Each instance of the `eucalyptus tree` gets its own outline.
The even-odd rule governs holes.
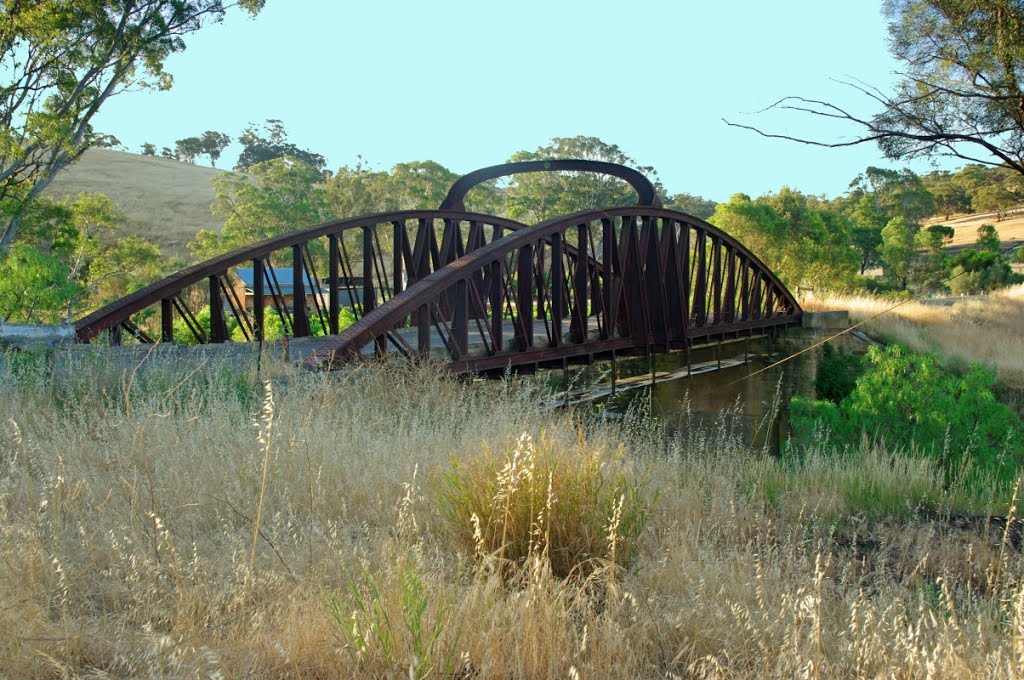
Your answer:
[[[557,216],[595,208],[635,204],[636,196],[632,188],[622,180],[598,174],[582,172],[560,172],[556,173],[531,173],[516,175],[511,178],[505,192],[506,212],[512,218],[534,223]],[[635,168],[652,179],[660,196],[664,191],[657,179],[657,173],[652,167],[640,165],[616,145],[607,143],[596,137],[577,136],[569,138],[553,138],[549,144],[532,151],[518,151],[509,158],[509,162],[561,159],[577,159],[610,162]]]
[[[853,125],[859,131],[854,137],[831,141],[767,132],[753,125],[728,124],[754,130],[762,135],[828,147],[841,147],[876,142],[887,157],[894,159],[947,156],[987,165],[1003,166],[1024,175],[1024,87],[1021,82],[1024,71],[1024,0],[885,0],[882,13],[889,19],[890,51],[902,67],[901,77],[893,92],[885,92],[856,80],[841,81],[868,97],[879,110],[873,115],[860,114],[833,102],[799,96],[785,96],[770,107]]]
[[[58,171],[76,160],[97,139],[91,120],[110,97],[131,88],[169,89],[173,78],[163,69],[167,57],[185,49],[184,37],[212,21],[221,21],[230,7],[236,4],[253,16],[261,10],[265,0],[238,0],[235,4],[219,0],[0,0],[0,223],[0,255],[10,249],[28,204],[44,190]]]

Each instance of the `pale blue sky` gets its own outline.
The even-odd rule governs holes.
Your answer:
[[[128,92],[109,101],[95,122],[98,130],[116,135],[134,152],[145,141],[172,147],[175,140],[213,128],[235,137],[248,124],[279,117],[295,143],[325,155],[331,169],[356,162],[357,153],[382,170],[398,162],[432,159],[459,173],[502,162],[519,149],[533,150],[557,136],[592,135],[617,145],[642,164],[654,165],[669,192],[690,192],[721,201],[740,191],[756,196],[787,184],[813,194],[838,195],[867,165],[889,165],[875,146],[830,151],[767,138],[726,126],[720,118],[756,124],[786,133],[837,137],[857,130],[819,128],[806,115],[749,115],[787,94],[830,99],[866,116],[876,111],[870,100],[829,80],[851,76],[887,90],[894,78],[879,1],[840,2],[833,0],[628,2],[527,0],[504,3],[307,0],[267,0],[266,9],[253,21],[233,11],[221,25],[210,25],[188,38],[188,49],[167,62],[176,84],[169,92]],[[236,144],[225,152],[219,165],[231,167],[239,150]],[[926,172],[931,166],[919,162],[911,167]]]

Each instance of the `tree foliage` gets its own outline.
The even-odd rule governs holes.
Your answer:
[[[971,208],[971,199],[965,188],[954,181],[951,173],[943,171],[937,171],[922,178],[927,189],[933,195],[937,214],[942,214],[947,221],[953,213],[967,213]]]
[[[867,269],[877,266],[881,264],[880,248],[882,244],[881,230],[874,226],[854,224],[851,229],[852,244],[859,255],[859,274],[863,276]]]
[[[175,141],[174,154],[176,159],[186,163],[192,164],[195,162],[195,158],[203,153],[202,139],[196,137],[189,137]]]
[[[979,188],[972,201],[972,206],[976,211],[985,212],[994,212],[998,221],[1004,220],[1008,210],[1016,205],[1022,198],[1013,193],[1004,184],[992,184]]]
[[[887,133],[878,138],[883,152],[891,158],[911,158],[939,153],[987,163],[1002,163],[1024,174],[1024,99],[1020,79],[1024,65],[1024,5],[1018,0],[890,0],[884,7],[890,23],[891,48],[895,57],[908,66],[895,95],[888,98],[884,110],[872,120],[875,127]]]
[[[389,179],[390,191],[395,198],[400,209],[435,209],[440,206],[451,186],[460,176],[434,161],[421,161],[417,162],[399,163],[392,168]]]
[[[399,203],[397,197],[391,194],[390,175],[385,171],[373,171],[362,159],[358,158],[355,166],[341,166],[325,184],[326,197],[332,214],[339,218],[345,218],[368,214],[397,210]]]
[[[946,254],[945,249],[953,239],[955,232],[953,228],[943,225],[932,225],[919,230],[916,235],[916,256],[910,267],[910,280],[920,291],[936,291],[944,289],[946,280],[949,275],[949,265],[950,257]]]
[[[869,349],[867,370],[856,379],[856,387],[837,404],[829,401],[810,401],[797,397],[791,403],[791,422],[797,442],[810,439],[817,424],[827,424],[832,443],[841,448],[856,448],[864,435],[884,441],[889,447],[915,450],[941,460],[950,479],[966,474],[993,475],[1004,483],[1012,483],[1016,478],[1024,452],[1024,436],[1019,418],[993,395],[994,376],[992,372],[972,364],[964,375],[957,375],[943,368],[935,356],[912,353],[896,344],[883,349],[874,346]]]
[[[816,372],[815,385],[817,396],[822,399],[838,404],[855,389],[857,378],[864,372],[864,363],[859,356],[847,354],[842,347],[836,348],[830,343],[826,342],[822,348],[822,356]]]
[[[1004,166],[1024,175],[1024,92],[1020,83],[1024,67],[1024,4],[1019,0],[885,0],[882,10],[889,20],[890,50],[903,67],[902,77],[892,94],[852,81],[845,82],[871,99],[882,110],[870,117],[858,115],[827,101],[795,96],[785,97],[770,107],[853,124],[863,131],[852,139],[831,142],[765,132],[753,126],[737,125],[770,137],[782,138],[827,147],[840,147],[875,142],[889,159],[906,159],[930,156],[951,156],[978,163]]]
[[[188,163],[194,163],[198,156],[206,155],[210,158],[211,164],[214,168],[222,152],[231,142],[231,137],[223,133],[209,130],[198,136],[183,138],[175,142],[174,156],[177,160]]]
[[[1016,274],[1012,271],[1009,260],[1002,251],[1001,241],[997,230],[991,225],[982,225],[978,228],[976,241],[973,248],[965,249],[951,260],[952,270],[952,278],[950,282],[950,289],[955,295],[981,293],[1024,281],[1024,277]]]
[[[28,204],[42,192],[58,171],[78,158],[96,139],[90,121],[110,97],[129,87],[169,88],[173,79],[162,67],[168,56],[184,49],[184,36],[199,29],[205,21],[221,21],[228,6],[220,0],[26,0],[4,3],[0,20],[0,136],[0,252],[6,251],[13,242]],[[241,0],[238,4],[253,14],[261,9],[263,0]]]
[[[934,214],[936,210],[935,200],[920,177],[909,169],[896,170],[873,167],[868,167],[865,172],[858,176],[850,185],[851,197],[859,201],[866,201],[867,205],[860,206],[862,211],[859,215],[864,223],[869,223],[882,227],[894,218],[899,217],[914,225],[918,225],[924,219]]]
[[[78,194],[75,199],[57,202],[45,197],[38,198],[26,212],[22,231],[9,254],[2,258],[7,298],[0,305],[0,315],[28,322],[52,323],[71,320],[85,312],[130,293],[160,277],[166,267],[175,265],[165,261],[156,245],[140,237],[124,235],[125,217],[122,211],[104,194]]]
[[[0,257],[0,320],[22,323],[57,323],[63,319],[65,309],[69,302],[81,294],[81,286],[70,277],[67,265],[60,257],[27,243],[18,243],[5,255]]]
[[[895,282],[901,289],[906,288],[911,269],[917,250],[917,235],[919,228],[908,222],[905,218],[897,216],[891,219],[881,231],[882,241],[880,249],[880,256],[885,272],[886,277]]]
[[[282,121],[275,119],[267,119],[261,131],[252,125],[248,126],[239,137],[238,141],[242,144],[243,149],[235,166],[235,170],[247,170],[257,164],[276,159],[288,157],[299,161],[323,175],[326,167],[326,159],[320,154],[301,148],[290,142]]]
[[[231,143],[231,137],[224,133],[208,130],[200,137],[202,153],[208,156],[210,159],[212,167],[216,167],[216,163],[224,149]]]
[[[632,187],[620,179],[599,174],[580,172],[541,172],[516,175],[512,177],[505,193],[505,212],[512,218],[531,223],[539,222],[556,216],[597,208],[636,204],[636,195]],[[560,159],[577,159],[610,162],[628,166],[640,171],[652,179],[660,196],[664,193],[657,179],[657,174],[651,166],[641,166],[616,145],[606,143],[595,137],[577,136],[570,138],[554,138],[549,145],[539,147],[533,151],[518,151],[509,158],[509,162]]]
[[[759,257],[790,287],[804,286],[843,289],[849,287],[861,260],[853,246],[851,224],[844,216],[817,201],[789,188],[784,188],[777,193],[765,195],[754,200],[743,194],[734,195],[729,201],[718,205],[710,221],[739,240]]]
[[[317,169],[297,159],[282,157],[263,162],[250,167],[246,175],[225,173],[214,179],[215,200],[212,209],[215,214],[226,219],[220,234],[209,230],[201,230],[189,247],[204,259],[275,236],[319,223],[330,217],[326,192],[322,184],[322,176]]]
[[[993,225],[983,224],[977,228],[976,246],[978,250],[999,253],[1001,252],[1001,241],[997,230]]]
[[[670,196],[665,202],[665,207],[671,209],[680,211],[703,219],[709,219],[713,214],[718,204],[714,201],[698,196],[686,193],[681,193]]]

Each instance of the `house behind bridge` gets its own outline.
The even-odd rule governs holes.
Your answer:
[[[265,270],[267,274],[263,283],[265,308],[277,308],[280,299],[288,310],[293,307],[294,285],[294,269],[286,267],[273,267],[272,274],[269,268]],[[234,271],[235,276],[232,280],[232,288],[236,297],[248,311],[252,309],[255,295],[254,268],[236,267]],[[303,272],[303,284],[307,307],[318,305],[327,309],[329,302],[329,284],[327,278],[314,281],[308,272]],[[362,305],[362,281],[341,276],[337,293],[340,307],[353,307]]]

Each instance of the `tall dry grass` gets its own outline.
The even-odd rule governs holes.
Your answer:
[[[0,370],[0,669],[10,677],[435,677],[439,678],[638,677],[1018,677],[1024,670],[1024,562],[1008,536],[951,529],[944,514],[985,512],[985,499],[943,487],[932,464],[871,449],[836,459],[811,453],[804,464],[783,463],[736,440],[726,416],[711,430],[689,429],[670,439],[641,416],[610,426],[575,414],[543,410],[541,395],[528,383],[463,383],[432,370],[382,366],[329,375],[294,374],[278,366],[267,392],[250,369],[148,364],[135,371],[110,370],[100,362],[55,374],[45,362],[4,357]],[[554,469],[598,466],[598,472],[656,488],[628,565],[615,557],[624,513],[621,500],[598,524],[604,546],[592,569],[556,578],[541,546],[505,569],[493,569],[494,550],[462,548],[452,533],[459,520],[442,498],[454,463],[523,450],[526,432]],[[536,505],[539,547],[557,534],[542,530],[588,504],[560,496],[553,491]],[[494,504],[521,502],[516,486],[498,482]]]
[[[810,311],[837,309],[847,309],[854,323],[871,319],[864,327],[865,331],[890,341],[903,344],[916,351],[931,352],[956,361],[982,364],[995,370],[1000,380],[1017,389],[1024,388],[1024,285],[1017,285],[979,297],[928,302],[906,302],[888,311],[900,302],[869,296],[825,296],[805,301],[804,307]]]

